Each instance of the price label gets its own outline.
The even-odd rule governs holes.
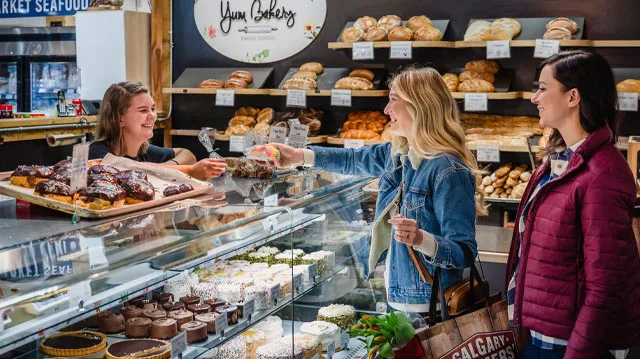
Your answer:
[[[228,90],[218,89],[217,91],[216,89],[216,94],[215,105],[218,106],[234,107],[234,102],[235,94],[234,90]]]
[[[215,331],[219,336],[224,336],[224,332],[228,327],[228,323],[227,314],[225,310],[224,312],[219,315],[214,319]]]
[[[342,350],[346,350],[348,349],[349,339],[350,341],[349,335],[347,332],[343,332],[340,337],[341,347]]]
[[[329,344],[327,350],[327,359],[332,359],[332,358],[335,354],[335,343],[333,342]]]
[[[464,111],[488,111],[488,97],[486,93],[466,93],[464,99]]]
[[[300,123],[298,118],[294,118],[289,120],[288,119],[289,126],[298,125],[300,125]]]
[[[70,187],[72,192],[76,192],[81,189],[87,187],[87,165],[89,150],[89,143],[80,143],[73,146],[72,154]]]
[[[412,59],[412,43],[408,41],[392,41],[391,44],[390,55],[390,59]]]
[[[293,277],[293,287],[296,293],[299,294],[302,289],[303,277],[303,275],[302,274],[298,274]]]
[[[477,160],[480,162],[491,162],[500,163],[500,155],[499,146],[497,145],[477,144]]]
[[[272,195],[264,197],[264,206],[267,207],[277,207],[278,205],[278,195],[277,193]]]
[[[307,145],[307,141],[308,127],[307,125],[299,125],[301,124],[295,125],[295,124],[290,127],[289,145],[293,147],[299,148],[303,148]]]
[[[179,357],[187,348],[187,333],[186,331],[182,331],[182,332],[173,338],[172,338],[170,342],[171,344],[171,358],[179,358]]]
[[[372,42],[354,42],[352,45],[352,60],[374,60],[374,50]]]
[[[70,296],[69,305],[70,308],[76,308],[82,309],[86,303],[91,297],[92,293],[89,281],[84,281],[69,287],[67,294]]]
[[[559,52],[560,50],[560,44],[559,40],[554,40],[536,39],[536,42],[534,52],[534,58],[547,58]]]
[[[355,139],[345,139],[344,142],[344,148],[359,148],[364,146],[365,145],[365,141],[363,140]]]
[[[254,299],[250,299],[244,302],[244,311],[243,313],[246,320],[250,321],[254,312],[255,312],[255,301]]]
[[[287,129],[285,127],[277,126],[273,126],[270,128],[269,143],[278,143],[285,144],[286,140],[286,133]]]
[[[331,106],[335,106],[350,107],[352,106],[352,94],[351,90],[347,90],[333,89],[331,92]]]
[[[629,111],[638,112],[638,93],[626,93],[623,92],[619,93],[618,92],[619,108],[620,111]]]
[[[98,237],[94,237],[84,238],[84,237],[80,239],[80,245],[83,251],[86,250],[88,254],[89,260],[89,265],[93,270],[108,266],[108,260],[105,256],[103,239]]]
[[[510,50],[510,40],[500,40],[498,41],[487,41],[487,59],[498,59],[509,58],[511,57]]]
[[[309,264],[308,269],[309,277],[310,281],[315,282],[315,279],[318,274],[318,268],[316,263],[314,263],[310,265]]]
[[[272,304],[277,306],[277,302],[280,296],[280,284],[277,284],[270,288],[270,295],[272,300]]]
[[[243,136],[230,136],[230,152],[244,152],[245,148],[245,137]]]
[[[306,91],[304,90],[287,90],[286,106],[289,107],[300,107],[305,108],[306,106]]]

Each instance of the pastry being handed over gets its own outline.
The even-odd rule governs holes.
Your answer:
[[[247,154],[247,158],[256,160],[265,161],[271,161],[280,160],[280,151],[276,147],[269,145],[258,145],[252,147]]]

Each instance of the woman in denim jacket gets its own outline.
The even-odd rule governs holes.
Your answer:
[[[282,167],[304,165],[319,170],[356,175],[379,176],[379,191],[369,259],[369,268],[373,268],[386,251],[386,264],[385,281],[389,305],[398,311],[427,313],[432,289],[429,282],[421,280],[419,273],[410,256],[407,244],[412,246],[432,276],[436,266],[443,268],[441,280],[445,289],[462,278],[465,261],[460,244],[468,246],[475,255],[477,248],[475,237],[476,208],[485,211],[481,203],[476,204],[476,182],[474,174],[478,172],[476,161],[465,145],[465,134],[459,122],[458,106],[437,71],[431,68],[413,69],[400,72],[390,82],[389,102],[384,111],[391,118],[392,143],[352,149],[317,147],[302,150],[282,145],[275,145],[280,151],[280,160],[274,163]]]

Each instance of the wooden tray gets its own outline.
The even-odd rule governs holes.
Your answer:
[[[344,145],[345,141],[345,139],[334,137],[329,137],[327,138],[327,142],[328,144],[339,145]],[[386,143],[391,141],[383,140],[364,140],[364,144],[367,145],[372,145]]]

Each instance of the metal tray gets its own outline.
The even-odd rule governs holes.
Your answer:
[[[557,17],[547,17],[545,18],[514,18],[521,23],[521,32],[512,40],[531,40],[542,39],[544,34],[546,31],[546,24]],[[568,17],[577,23],[578,27],[577,33],[572,36],[572,40],[577,40],[582,39],[585,34],[584,30],[584,26],[585,21],[584,17]],[[471,19],[468,24],[467,29],[471,23],[478,20],[485,20],[490,22],[496,19]]]
[[[335,83],[342,78],[348,77],[350,72],[355,69],[341,68],[325,68],[323,73],[319,74],[316,81],[318,86],[318,90],[330,90],[334,89]],[[372,82],[374,86],[374,90],[387,88],[386,87],[385,81],[387,73],[387,69],[371,68],[369,70],[373,72],[375,76]],[[299,71],[299,68],[291,68],[287,73],[277,88],[282,89],[286,81],[290,79],[293,75]]]
[[[273,68],[187,68],[173,84],[173,88],[197,88],[202,81],[208,79],[218,79],[222,81],[226,81],[234,71],[242,70],[251,72],[253,76],[253,82],[246,88],[251,89],[262,89],[266,82],[273,72]]]

